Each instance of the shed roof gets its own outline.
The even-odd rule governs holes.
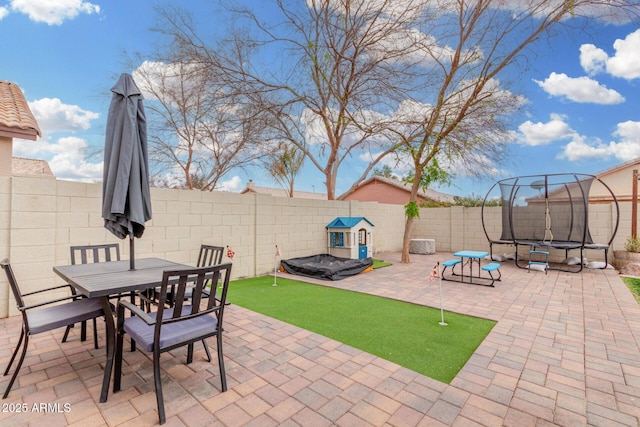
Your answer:
[[[325,228],[352,228],[362,221],[364,220],[374,228],[374,224],[370,222],[367,218],[363,217],[337,217],[330,223]]]
[[[0,80],[0,136],[32,140],[36,140],[41,133],[36,120],[31,111],[21,89],[14,83]]]

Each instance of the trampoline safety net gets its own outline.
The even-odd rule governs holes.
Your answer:
[[[588,226],[588,204],[590,187],[595,177],[590,175],[572,174],[549,175],[525,176],[506,179],[498,182],[502,200],[502,240],[536,240],[549,243],[555,241],[581,242],[583,244],[593,244]]]

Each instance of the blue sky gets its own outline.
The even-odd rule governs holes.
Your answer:
[[[120,73],[135,71],[124,67],[126,53],[151,51],[159,36],[150,30],[156,21],[152,1],[0,0],[0,38],[3,42],[0,80],[15,82],[22,88],[44,135],[37,142],[15,140],[14,156],[47,160],[58,179],[100,181],[102,176],[102,150],[111,88]],[[436,188],[450,194],[467,195],[473,193],[482,195],[496,180],[513,176],[543,173],[595,173],[640,156],[640,28],[636,25],[601,25],[589,32],[556,39],[549,45],[534,46],[538,56],[530,58],[526,72],[519,76],[515,89],[527,98],[524,114],[514,124],[509,159],[498,167],[501,173],[493,178],[478,180],[466,178],[460,172],[453,186]],[[259,185],[276,186],[262,171],[251,173],[240,171],[225,177],[224,189],[239,192],[250,178]],[[359,159],[353,158],[342,165],[336,190],[337,195],[343,193],[365,167]],[[297,190],[324,192],[323,176],[309,164],[297,179]],[[199,19],[215,25],[216,17],[211,1],[192,0],[178,3],[191,9]]]

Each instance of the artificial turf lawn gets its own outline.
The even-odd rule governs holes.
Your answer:
[[[310,284],[278,277],[277,286],[273,286],[274,280],[272,276],[259,277],[234,281],[229,286],[228,299],[231,303],[325,336],[398,364],[437,380],[448,383],[452,380],[493,327],[496,322],[449,312],[444,312],[444,319],[448,326],[440,326],[441,310],[385,298],[323,286]]]
[[[380,268],[392,265],[392,263],[386,262],[382,260],[377,259],[373,259],[373,266],[372,264],[373,269]]]
[[[637,302],[640,303],[640,280],[639,278],[629,277],[622,277],[623,282],[625,283],[630,290]]]

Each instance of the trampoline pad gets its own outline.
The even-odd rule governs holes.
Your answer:
[[[373,266],[373,260],[371,257],[364,259],[353,259],[336,257],[329,254],[320,254],[306,257],[293,258],[281,261],[281,265],[284,271],[289,273],[318,279],[329,280],[340,280],[360,273]]]

